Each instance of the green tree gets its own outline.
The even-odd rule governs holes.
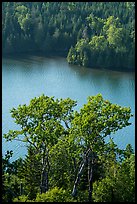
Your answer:
[[[68,63],[72,63],[75,64],[76,62],[76,53],[75,48],[71,47],[69,50],[67,57],[67,59]]]
[[[87,23],[88,21],[90,28],[91,26],[92,33],[97,34],[99,35],[102,31],[104,23],[104,19],[103,19],[93,16],[93,14],[91,14],[85,19],[87,19]]]
[[[20,140],[28,144],[28,155],[19,169],[18,178],[22,180],[25,199],[35,199],[37,193],[46,193],[42,196],[47,196],[46,192],[52,192],[53,188],[63,189],[67,192],[72,191],[72,195],[81,201],[87,200],[86,196],[88,190],[88,200],[91,201],[96,198],[92,195],[94,182],[98,181],[97,185],[101,185],[99,183],[100,179],[105,182],[112,181],[109,185],[110,189],[114,186],[121,186],[120,181],[120,177],[122,171],[118,174],[118,169],[120,165],[117,161],[117,156],[123,162],[122,156],[128,159],[132,162],[131,169],[125,162],[126,170],[124,171],[131,175],[131,180],[130,185],[126,187],[128,188],[132,187],[130,198],[134,190],[134,164],[133,159],[130,160],[130,153],[132,153],[132,149],[129,145],[125,152],[118,149],[112,140],[107,144],[105,142],[105,138],[118,130],[131,124],[129,120],[132,115],[131,113],[131,109],[127,107],[122,107],[107,100],[104,100],[101,94],[89,97],[87,103],[78,111],[73,110],[77,102],[70,99],[54,99],[54,97],[42,96],[32,99],[29,105],[20,105],[17,109],[13,108],[11,111],[12,116],[17,124],[20,125],[20,130],[11,130],[3,136],[8,140]],[[115,198],[120,200],[122,194],[119,193]],[[121,182],[125,182],[127,174]],[[109,189],[105,194],[108,196]],[[117,175],[119,179],[115,179]],[[111,196],[109,197],[113,200]]]
[[[77,191],[77,187],[80,180],[80,178],[84,169],[87,164],[88,166],[88,173],[89,197],[89,201],[91,201],[92,193],[92,186],[94,174],[93,175],[94,169],[94,165],[98,162],[99,156],[103,153],[105,146],[105,138],[119,129],[121,129],[131,124],[131,123],[128,122],[131,116],[132,116],[130,108],[127,108],[116,105],[118,104],[113,104],[107,100],[104,100],[101,94],[96,95],[98,96],[88,97],[88,101],[80,111],[80,113],[76,112],[74,118],[72,122],[72,128],[71,130],[72,136],[75,142],[77,142],[83,146],[83,151],[81,152],[81,156],[83,153],[83,159],[82,163],[79,168],[77,176],[75,181],[73,190],[72,195],[75,196]]]
[[[19,23],[22,30],[27,33],[28,29],[29,31],[29,27],[30,23],[29,25],[30,20],[29,22],[30,16],[30,14],[28,12],[28,8],[26,6],[22,5],[16,7],[16,11],[15,16],[16,16],[18,20],[18,24]]]
[[[41,97],[35,98],[31,100],[29,106],[23,105],[19,105],[18,109],[13,108],[11,111],[11,114],[14,119],[16,124],[20,125],[20,130],[14,130],[16,131],[11,130],[3,136],[8,140],[6,141],[13,140],[18,140],[27,143],[33,147],[37,154],[37,158],[39,158],[41,163],[41,173],[40,171],[41,181],[40,186],[41,192],[46,192],[49,188],[48,180],[49,181],[48,175],[50,167],[49,156],[49,152],[51,147],[55,145],[58,141],[58,140],[62,138],[66,135],[69,128],[69,125],[72,119],[73,108],[76,104],[76,102],[68,98],[63,100],[56,100],[55,101],[53,97],[49,97],[42,95]],[[34,180],[34,175],[30,171],[25,174],[30,173],[30,179]],[[34,160],[35,156],[34,157],[32,163],[33,166],[35,166]],[[31,161],[29,161],[29,165]]]
[[[12,199],[17,196],[20,195],[20,180],[17,175],[18,173],[18,167],[21,166],[22,162],[22,159],[19,159],[11,163],[10,160],[12,156],[13,152],[14,151],[7,151],[7,154],[6,152],[5,157],[2,157],[2,201],[5,202],[12,202]]]
[[[10,53],[28,51],[40,51],[46,54],[55,52],[57,55],[61,50],[64,57],[68,56],[68,62],[74,64],[85,66],[87,63],[89,67],[104,67],[109,68],[110,66],[114,69],[119,68],[134,69],[135,65],[134,63],[135,55],[134,45],[135,43],[135,6],[134,2],[100,2],[82,2],[84,3],[76,2],[67,4],[63,2],[34,2],[36,3],[28,2],[2,2],[2,43],[3,53],[7,52]],[[89,49],[89,42],[96,40],[99,47],[95,46],[98,51],[89,50],[88,58],[88,64],[87,61],[87,57],[84,57],[85,48]],[[102,49],[102,45],[106,44],[107,40],[107,51]],[[75,50],[75,55],[71,48],[72,46]],[[89,41],[86,43],[83,41],[85,40]]]
[[[124,158],[122,162],[118,161],[115,160],[115,165],[112,165],[112,160],[110,161],[110,165],[105,167],[107,172],[106,176],[99,180],[94,182],[93,187],[93,201],[96,202],[135,202],[135,155],[131,153],[129,158]],[[106,160],[105,164],[108,160],[108,159],[105,158]],[[114,172],[113,174],[111,173]]]
[[[90,49],[93,51],[91,52],[96,51],[101,51],[101,52],[106,50],[107,46],[108,46],[108,42],[106,40],[104,36],[94,36],[89,43]]]
[[[28,153],[22,163],[23,164],[18,167],[18,176],[20,179],[22,183],[22,188],[20,193],[21,197],[23,195],[27,196],[28,199],[33,199],[35,198],[37,193],[40,192],[41,182],[42,177],[41,175],[42,169],[42,165],[40,155],[38,151],[31,145],[28,148]]]

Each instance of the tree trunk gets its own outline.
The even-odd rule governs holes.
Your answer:
[[[48,176],[49,168],[48,153],[47,154],[45,158],[43,156],[43,160],[42,165],[43,167],[41,175],[41,186],[40,187],[41,193],[43,193],[47,192],[49,188],[48,183],[49,183]]]
[[[89,202],[92,202],[92,175],[93,177],[92,170],[92,166],[89,173]]]
[[[90,152],[89,156],[88,154],[88,179],[89,187],[88,191],[89,195],[88,194],[89,202],[92,202],[92,184],[93,170],[92,161],[93,157],[92,159],[92,154],[91,153],[93,152]]]
[[[77,193],[77,187],[80,180],[80,178],[84,169],[85,165],[86,165],[86,161],[84,162],[83,162],[81,166],[76,179],[74,185],[72,193],[72,197],[73,195],[75,197]]]
[[[77,193],[77,188],[79,181],[80,183],[80,178],[83,172],[84,168],[87,163],[87,159],[88,155],[89,154],[91,150],[89,148],[84,156],[82,163],[80,166],[76,179],[74,185],[72,193],[72,197],[73,195],[75,197]]]
[[[43,173],[42,171],[41,185],[41,193],[44,193],[48,191],[48,172],[44,169]]]
[[[20,195],[24,194],[23,193],[23,185],[21,181],[20,186]]]

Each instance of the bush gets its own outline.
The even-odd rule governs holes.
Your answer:
[[[23,196],[20,196],[16,198],[13,199],[13,202],[34,202],[36,201],[30,200],[29,201],[28,196],[24,195],[21,195]]]
[[[45,193],[39,194],[38,193],[35,201],[38,202],[75,202],[75,200],[71,197],[71,193],[68,191],[64,190],[61,188],[59,189],[58,187],[54,187],[54,188]]]

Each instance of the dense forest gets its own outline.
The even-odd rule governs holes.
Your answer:
[[[17,130],[10,130],[4,136],[7,141],[17,140],[21,141],[27,145],[27,154],[25,158],[10,162],[10,159],[14,153],[12,150],[7,151],[7,154],[2,156],[2,201],[5,202],[135,202],[135,154],[130,144],[123,150],[118,148],[110,134],[129,125],[130,125],[129,119],[133,116],[129,107],[122,107],[107,100],[104,100],[101,94],[88,97],[87,103],[78,111],[74,110],[78,102],[69,98],[65,99],[56,99],[43,95],[39,97],[32,99],[28,105],[25,104],[11,110],[11,115],[18,126]],[[108,138],[107,143],[105,138]]]
[[[2,49],[3,53],[19,53],[28,52],[32,53],[35,52],[44,53],[45,55],[52,54],[67,56],[68,63],[89,67],[98,68],[108,68],[129,70],[133,70],[135,67],[134,63],[135,59],[135,2],[2,2]]]

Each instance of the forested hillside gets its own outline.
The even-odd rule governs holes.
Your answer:
[[[59,55],[60,53],[67,58],[68,62],[74,64],[97,68],[121,68],[130,70],[134,68],[134,61],[135,55],[134,51],[135,37],[135,2],[2,2],[2,43],[3,53],[36,52],[40,52],[46,54],[54,54]]]

